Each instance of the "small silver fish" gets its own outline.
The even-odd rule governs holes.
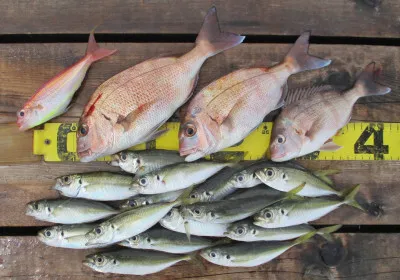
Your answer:
[[[232,267],[254,267],[268,262],[277,257],[292,247],[305,242],[316,234],[315,232],[311,232],[293,241],[271,242],[260,241],[258,242],[243,242],[216,246],[204,249],[200,251],[200,255],[205,259],[212,263],[223,266]]]
[[[119,245],[136,249],[147,249],[166,252],[171,253],[179,254],[192,252],[201,249],[212,246],[215,242],[211,239],[195,236],[191,236],[190,242],[185,234],[172,231],[165,229],[157,229],[151,229],[138,235],[136,235],[119,243]]]
[[[142,195],[136,196],[132,198],[122,202],[121,203],[119,207],[120,209],[125,211],[147,205],[158,203],[171,202],[175,200],[182,194],[184,190],[177,190],[179,191],[175,191],[158,194],[152,195]]]
[[[332,181],[325,175],[332,174],[337,171],[326,170],[328,171],[321,171],[313,173],[310,171],[282,165],[275,165],[271,164],[271,166],[267,166],[255,172],[256,176],[265,184],[280,191],[287,192],[304,182],[306,186],[297,195],[303,196],[314,197],[330,195],[337,195],[341,197],[342,193],[332,188]]]
[[[246,199],[262,196],[277,196],[282,195],[282,192],[264,185],[265,184],[261,184],[254,187],[247,189],[243,189],[239,190],[228,196],[223,199],[227,200]]]
[[[163,150],[154,150],[134,151],[126,150],[128,151],[123,151],[112,156],[112,161],[109,163],[113,166],[119,166],[123,170],[127,172],[135,174],[138,176],[154,171],[169,165],[184,161],[184,157],[180,157],[179,153],[175,151]]]
[[[102,201],[109,201],[126,199],[138,194],[130,188],[133,181],[133,176],[129,175],[125,175],[109,172],[92,172],[90,173],[76,174],[68,175],[57,178],[56,183],[53,189],[58,191],[63,195],[68,197],[79,198]]]
[[[109,217],[120,212],[105,204],[100,202],[81,199],[54,199],[52,200],[41,200],[28,203],[26,211],[26,215],[32,216],[39,220],[47,221],[49,222],[67,224],[86,223]]]
[[[206,161],[199,162],[189,163],[184,162],[173,165],[167,166],[159,170],[148,173],[136,179],[132,185],[131,189],[141,194],[155,194],[184,189],[204,181],[224,168],[233,164],[229,163],[221,163]]]
[[[260,241],[283,241],[293,239],[302,236],[311,232],[314,232],[323,236],[327,235],[339,229],[341,225],[323,228],[317,230],[313,227],[307,224],[303,224],[299,225],[281,228],[264,228],[254,225],[251,220],[246,220],[244,221],[240,221],[231,225],[226,233],[226,236],[234,240],[247,242]]]
[[[85,234],[92,229],[96,225],[92,224],[73,224],[71,225],[58,225],[46,228],[38,232],[38,239],[42,242],[49,246],[65,248],[78,249],[84,249],[98,247],[96,246],[86,246],[87,239],[85,238]]]
[[[180,212],[178,208],[173,208],[165,217],[160,220],[161,226],[172,231],[200,236],[223,237],[227,229],[230,224],[203,223],[192,220],[185,221]]]
[[[191,260],[191,255],[182,255],[170,254],[162,252],[128,249],[124,249],[119,251],[111,252],[96,253],[87,256],[83,262],[83,264],[98,272],[107,273],[112,273],[134,275],[145,275],[158,272],[167,268],[181,261],[187,261]]]
[[[322,197],[307,197],[303,198],[299,197],[281,201],[262,210],[254,216],[254,224],[261,227],[268,228],[276,228],[292,226],[310,222],[318,219],[340,207],[341,205],[345,204],[364,210],[355,200],[355,196],[359,189],[359,185],[358,185],[348,190],[344,198]]]

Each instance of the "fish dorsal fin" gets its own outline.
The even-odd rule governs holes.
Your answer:
[[[322,93],[335,90],[334,86],[328,85],[322,85],[320,86],[316,86],[305,88],[299,88],[288,90],[286,93],[285,100],[285,104],[286,106],[290,104],[294,103],[302,99],[307,98],[313,95],[318,93]]]

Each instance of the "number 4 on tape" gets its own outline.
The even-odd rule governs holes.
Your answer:
[[[303,157],[300,159],[321,160],[400,160],[400,123],[373,123],[360,122],[356,123],[350,123],[343,128],[333,137],[333,141],[343,147],[335,152],[318,151]],[[76,151],[76,138],[77,124],[73,123],[46,123],[43,130],[34,130],[34,154],[39,155],[43,155],[45,161],[75,161],[79,160]],[[262,124],[247,137],[242,141],[231,147],[207,157],[216,160],[254,160],[265,158],[268,152],[269,143],[273,124],[270,121]],[[169,122],[164,125],[161,129],[168,129],[168,131],[158,139],[130,148],[134,150],[157,149],[178,150],[179,146],[178,139],[179,123]],[[110,160],[110,157],[104,157],[97,160],[102,161]]]

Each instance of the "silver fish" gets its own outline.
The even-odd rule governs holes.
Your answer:
[[[266,263],[275,258],[294,246],[305,242],[316,234],[315,232],[311,232],[293,241],[271,242],[260,241],[258,242],[245,242],[222,245],[204,249],[200,251],[200,255],[210,262],[218,265],[230,267],[254,267]]]
[[[179,254],[192,252],[201,249],[211,246],[216,242],[207,238],[195,236],[191,237],[190,242],[185,234],[172,231],[165,229],[151,229],[136,236],[134,236],[119,243],[119,245],[136,249],[147,249],[166,252],[171,253]]]
[[[125,175],[109,172],[93,172],[91,173],[75,174],[63,176],[56,179],[56,183],[53,189],[58,190],[63,195],[68,197],[89,199],[103,201],[109,201],[126,199],[137,194],[134,190],[130,189],[134,177],[130,175]]]
[[[175,191],[158,194],[152,195],[139,195],[125,201],[121,202],[119,208],[124,211],[143,206],[158,203],[171,202],[175,200],[182,194],[184,190],[177,190],[179,191]]]
[[[281,201],[262,210],[254,216],[254,224],[261,227],[268,228],[286,227],[310,222],[318,219],[340,207],[341,205],[345,204],[364,210],[355,200],[355,196],[359,189],[359,184],[349,190],[344,198],[323,197],[311,198],[312,197],[304,198],[299,198],[301,197]]]
[[[120,212],[105,204],[100,202],[81,199],[54,199],[52,200],[42,200],[31,202],[27,205],[26,215],[32,216],[39,220],[47,221],[49,222],[67,224],[86,223],[109,217]]]
[[[175,206],[180,205],[192,189],[189,188],[175,201],[167,203],[161,203],[144,206],[124,212],[103,222],[98,226],[94,228],[85,235],[88,237],[87,245],[102,245],[116,243],[141,233],[147,230],[156,224],[160,220]]]
[[[203,223],[192,220],[185,220],[180,213],[179,209],[173,208],[165,217],[160,220],[160,224],[165,228],[170,230],[182,233],[189,233],[193,235],[201,236],[223,237],[227,229],[230,224]],[[188,228],[189,232],[186,232]],[[186,227],[184,226],[187,222]]]
[[[282,192],[264,185],[260,183],[260,185],[247,189],[245,189],[239,190],[232,194],[224,198],[226,200],[247,199],[260,196],[275,196],[282,195]]]
[[[337,195],[341,197],[342,193],[332,188],[332,181],[325,175],[335,174],[336,171],[326,170],[328,171],[321,171],[313,173],[304,169],[300,169],[292,167],[280,165],[275,165],[271,164],[271,166],[267,166],[255,172],[256,176],[265,184],[280,191],[287,192],[304,182],[305,184],[304,188],[297,194],[301,196],[315,197],[329,195]]]
[[[127,249],[112,252],[97,253],[86,256],[83,264],[98,272],[107,273],[112,273],[134,275],[145,275],[158,272],[167,268],[181,261],[189,261],[192,257],[189,255],[182,255],[170,254],[162,252]]]
[[[260,241],[283,241],[293,239],[302,236],[311,232],[314,232],[323,236],[327,235],[339,229],[341,225],[323,228],[317,230],[313,227],[307,224],[303,224],[299,225],[281,228],[264,228],[254,225],[251,220],[246,220],[244,221],[240,221],[231,225],[226,233],[226,236],[234,240],[247,242]]]
[[[156,171],[151,172],[136,179],[132,185],[132,190],[142,194],[155,194],[184,189],[202,182],[222,169],[227,166],[231,166],[231,163],[219,163],[207,161],[201,161],[203,162],[186,163],[186,162],[168,166]]]
[[[169,165],[184,161],[184,157],[180,157],[179,153],[175,151],[163,150],[154,150],[134,151],[126,150],[128,151],[123,151],[112,156],[112,161],[109,163],[113,166],[119,166],[123,170],[127,172],[135,174],[138,176],[154,171]]]
[[[65,248],[80,249],[84,249],[98,247],[96,246],[86,246],[87,239],[85,238],[85,234],[92,229],[96,225],[90,224],[73,224],[71,225],[58,225],[46,228],[38,232],[38,239],[42,242],[49,246]]]

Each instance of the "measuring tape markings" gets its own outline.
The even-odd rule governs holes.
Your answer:
[[[301,159],[315,160],[400,160],[400,123],[376,123],[358,122],[356,123],[350,123],[343,128],[333,137],[333,141],[344,148],[334,152],[323,152],[317,151],[308,155],[301,157]],[[76,139],[77,123],[46,123],[43,130],[34,130],[34,154],[39,155],[43,155],[45,161],[79,161],[76,151]],[[235,145],[209,156],[208,158],[218,160],[256,160],[264,157],[268,149],[269,145],[273,122],[264,122],[246,138],[242,141]],[[155,140],[132,147],[133,150],[155,149],[178,150],[179,146],[178,138],[179,126],[179,122],[170,122],[165,124],[161,129],[168,129],[168,132]],[[98,159],[98,161],[106,161],[111,160],[109,156]]]

